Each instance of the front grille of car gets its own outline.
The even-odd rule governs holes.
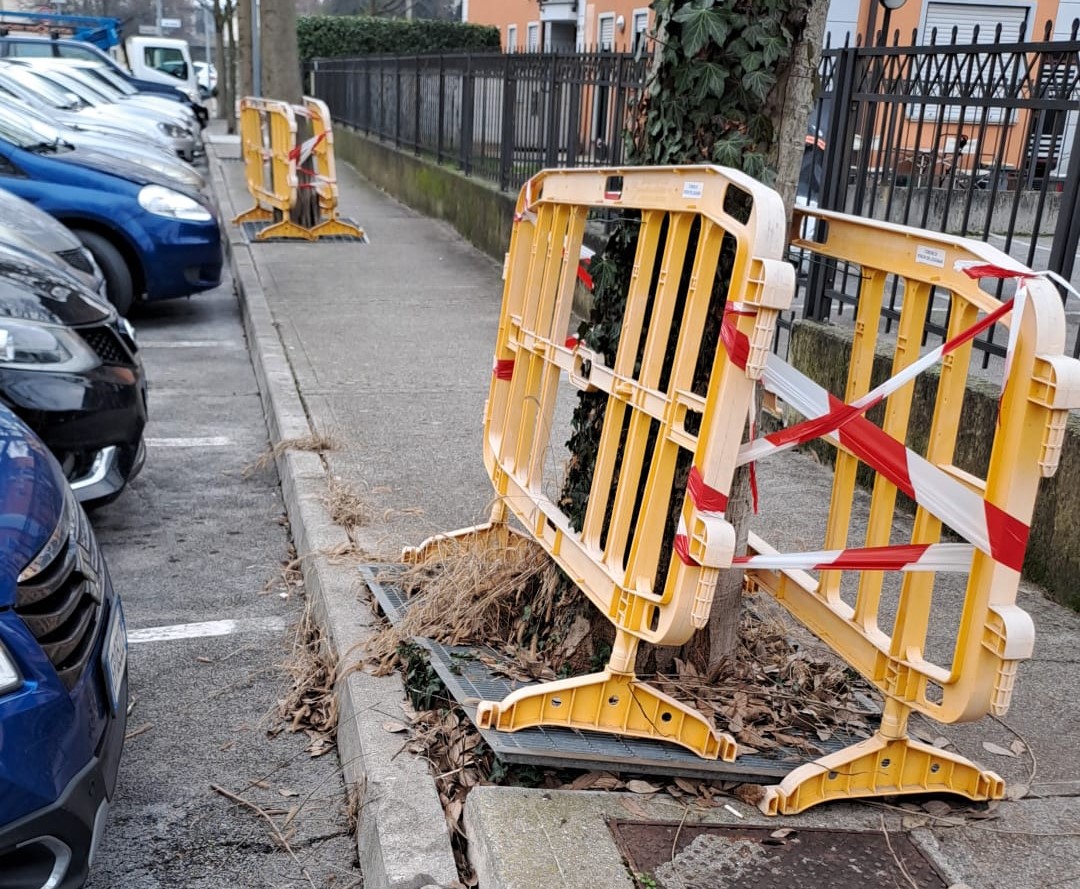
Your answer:
[[[78,248],[70,250],[58,252],[56,255],[73,267],[81,272],[88,274],[92,274],[94,270],[91,262],[83,248]]]
[[[79,333],[98,356],[104,364],[110,365],[131,366],[135,364],[133,357],[133,350],[117,332],[110,327],[102,326],[98,327],[80,329]]]
[[[15,609],[43,649],[69,692],[83,673],[94,648],[103,611],[104,584],[101,558],[83,510],[72,507],[75,517],[73,531],[51,561],[34,576],[18,584]]]

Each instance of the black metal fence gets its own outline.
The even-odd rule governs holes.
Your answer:
[[[1067,40],[1051,40],[1049,24],[1042,42],[1020,42],[1000,28],[960,44],[956,35],[932,35],[931,46],[884,45],[827,49],[822,58],[822,93],[811,124],[807,164],[814,167],[802,197],[822,208],[983,239],[1036,269],[1051,269],[1067,279],[1073,276],[1080,228],[1080,43],[1076,23]],[[804,314],[819,320],[838,317],[858,300],[857,271],[830,266],[810,272]],[[887,329],[898,319],[901,294],[896,287],[883,312]],[[947,320],[939,314],[927,318],[926,333],[943,336]],[[994,341],[992,336],[978,344],[985,357],[1003,354],[1003,345]],[[1080,339],[1072,331],[1074,354],[1080,354]]]
[[[1020,42],[1000,30],[961,42],[957,33],[931,36],[930,44],[826,47],[820,67],[822,90],[810,122],[799,200],[824,208],[984,239],[1036,269],[1051,269],[1067,279],[1073,275],[1080,230],[1080,48],[1076,24],[1067,40],[1051,40],[1049,24],[1041,41]],[[646,80],[648,57],[594,51],[580,54],[463,55],[315,60],[308,68],[310,90],[329,104],[335,119],[415,153],[458,165],[465,173],[490,180],[503,189],[515,189],[543,167],[620,164],[624,156],[623,133]],[[809,268],[801,309],[806,317],[846,321],[859,296],[859,271],[830,265]],[[902,293],[897,286],[883,311],[886,330],[898,319]],[[947,322],[935,305],[927,319],[926,334],[942,336]],[[1004,349],[991,338],[977,342],[986,362]],[[1070,331],[1075,354],[1080,355],[1080,336]]]
[[[335,118],[355,128],[441,162],[454,162],[467,174],[491,180],[503,189],[517,189],[534,173],[546,167],[621,164],[626,113],[644,83],[646,62],[624,54],[598,52],[579,54],[458,55],[315,60],[309,68],[310,89],[329,104]]]

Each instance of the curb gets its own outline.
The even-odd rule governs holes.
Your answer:
[[[327,553],[350,543],[345,531],[333,523],[326,509],[327,470],[319,454],[287,449],[275,456],[282,492],[312,611],[339,669],[335,692],[339,714],[337,744],[345,786],[358,791],[357,851],[366,889],[417,889],[456,882],[458,875],[442,806],[424,760],[402,755],[401,737],[382,729],[383,722],[400,719],[405,692],[399,674],[379,678],[354,669],[362,646],[373,634],[374,615],[356,595],[361,583],[354,568],[333,564]],[[233,208],[220,160],[211,144],[208,151],[212,188],[222,211],[228,256],[272,446],[312,434],[312,428],[264,292],[251,251],[241,232],[230,227]]]

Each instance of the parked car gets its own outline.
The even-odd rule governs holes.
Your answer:
[[[184,296],[213,288],[220,283],[223,255],[217,214],[207,197],[186,190],[146,169],[103,154],[86,153],[46,142],[32,129],[0,118],[0,186],[46,211],[70,228],[93,255],[106,279],[108,298],[122,315],[128,313],[136,299],[155,300]]]
[[[145,458],[143,434],[147,418],[147,398],[145,377],[133,330],[106,302],[82,288],[67,275],[39,263],[16,250],[0,246],[0,401],[10,408],[42,438],[54,454],[73,490],[82,502],[97,506],[116,498],[141,469]]]
[[[110,55],[92,44],[75,39],[22,33],[10,33],[0,37],[0,57],[13,58],[44,57],[81,59],[98,62],[108,66],[138,90],[162,95],[191,107],[205,128],[209,118],[208,110],[200,101],[196,90],[188,92],[186,85],[166,75],[156,75],[152,80],[135,76]]]
[[[107,300],[105,280],[94,258],[69,229],[47,214],[28,202],[0,188],[0,245],[21,251],[29,258],[66,272],[88,290]]]
[[[139,166],[143,166],[155,174],[174,181],[183,188],[201,192],[206,186],[206,180],[194,167],[172,154],[160,151],[153,146],[141,145],[130,139],[124,140],[114,135],[84,131],[61,125],[54,125],[45,113],[16,99],[4,96],[0,88],[0,116],[23,123],[41,134],[43,141],[59,145],[63,143],[83,152],[101,152]]]
[[[86,109],[94,109],[93,113],[108,115],[116,119],[150,123],[167,138],[176,154],[185,160],[192,161],[205,151],[197,123],[188,123],[184,110],[178,107],[174,114],[144,106],[125,104],[116,100],[90,81],[79,70],[48,64],[33,64],[34,60],[27,60],[26,66],[41,78],[75,95]]]
[[[83,886],[100,841],[115,788],[125,733],[128,691],[126,634],[122,607],[90,525],[46,447],[16,416],[0,405],[0,881],[4,886],[65,889]]]
[[[217,95],[217,75],[216,66],[211,63],[197,61],[193,63],[196,73],[196,77],[201,96],[205,98],[212,97]]]
[[[24,65],[0,62],[0,90],[56,117],[56,122],[79,129],[110,133],[120,133],[133,142],[146,143],[146,147],[155,147],[166,151],[172,156],[175,152],[172,140],[153,121],[139,119],[110,106],[88,106],[73,93],[56,85]]]

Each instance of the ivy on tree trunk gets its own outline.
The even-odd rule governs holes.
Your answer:
[[[653,0],[655,14],[654,55],[647,85],[626,137],[628,162],[642,165],[716,164],[735,168],[776,187],[791,212],[810,114],[828,0]],[[637,219],[627,218],[615,226],[605,249],[593,260],[594,300],[590,320],[581,327],[582,340],[613,366],[637,244]],[[573,420],[568,469],[560,504],[576,527],[582,527],[608,398],[602,393],[582,393]],[[742,573],[734,569],[721,575],[709,624],[689,641],[681,654],[699,669],[711,673],[734,648],[737,639]],[[732,267],[733,250],[729,242],[722,251],[693,387],[701,395],[707,388]],[[672,505],[665,532],[666,548],[656,578],[664,582],[691,458],[684,451],[674,479]],[[741,469],[736,475],[726,516],[736,527],[738,546],[744,549],[750,505],[748,474]],[[658,668],[666,667],[675,652],[657,653]],[[687,256],[697,247],[692,240]]]

